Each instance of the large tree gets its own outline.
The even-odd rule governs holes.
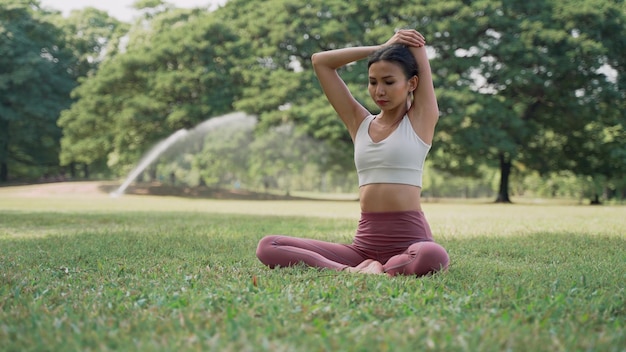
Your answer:
[[[150,17],[132,27],[124,51],[103,63],[97,73],[85,81],[74,93],[78,100],[62,117],[61,124],[65,126],[66,134],[63,153],[71,154],[73,160],[98,164],[106,161],[110,167],[125,172],[157,141],[182,128],[191,128],[206,119],[232,111],[232,104],[241,88],[237,74],[232,72],[236,61],[230,59],[230,55],[242,55],[237,46],[237,39],[226,24],[210,14],[200,10],[176,9],[166,9],[161,12],[150,12]]]
[[[624,38],[626,31],[626,2],[590,1],[569,6],[557,3],[560,12],[568,19],[567,28],[578,36],[583,36],[589,41],[598,43],[593,56],[588,59],[595,61],[595,67],[601,67],[585,75],[587,81],[584,87],[576,92],[580,103],[578,110],[579,114],[590,117],[582,120],[582,128],[575,129],[568,136],[563,148],[564,154],[570,156],[565,168],[572,171],[576,174],[591,177],[594,185],[600,185],[588,194],[594,203],[599,203],[600,187],[613,193],[619,186],[623,187],[626,179],[626,118],[626,42]],[[622,188],[625,193],[626,188]]]
[[[433,64],[440,92],[442,115],[438,136],[435,141],[435,161],[438,168],[466,172],[485,162],[497,165],[501,172],[500,184],[497,201],[509,202],[509,178],[515,163],[540,172],[570,170],[585,174],[600,165],[585,167],[583,151],[596,153],[611,148],[616,143],[598,137],[593,130],[623,130],[625,124],[623,109],[623,91],[612,78],[602,72],[607,65],[618,70],[618,74],[623,77],[625,55],[623,42],[626,17],[623,4],[602,0],[578,0],[533,2],[522,0],[504,1],[449,1],[421,9],[418,4],[406,7],[408,12],[417,20],[409,25],[430,29],[430,42],[436,52]],[[614,158],[597,161],[615,171],[623,170],[625,161]],[[620,98],[614,105],[605,102]]]
[[[62,131],[55,125],[60,111],[70,104],[69,93],[75,84],[74,78],[69,71],[73,59],[70,52],[65,50],[64,39],[61,31],[47,20],[46,16],[50,14],[40,9],[37,1],[11,1],[0,2],[0,182],[5,182],[10,178],[8,170],[13,169],[17,176],[30,177],[39,176],[39,172],[46,172],[47,168],[54,169],[58,164],[59,141]]]
[[[82,10],[72,11],[68,17],[58,17],[55,22],[63,31],[65,35],[65,41],[67,48],[73,52],[75,63],[70,67],[70,71],[77,81],[83,81],[96,74],[100,65],[105,59],[114,57],[121,47],[120,42],[128,30],[129,25],[110,16],[106,12],[89,7]],[[73,176],[75,176],[75,167],[77,163],[82,163],[84,168],[84,176],[89,178],[89,171],[88,166],[91,160],[82,152],[87,148],[100,148],[99,139],[103,136],[95,131],[106,132],[102,129],[98,129],[103,125],[96,121],[90,120],[91,127],[84,120],[69,118],[59,120],[59,125],[64,128],[64,136],[61,141],[62,146],[60,156],[61,165],[68,165]]]

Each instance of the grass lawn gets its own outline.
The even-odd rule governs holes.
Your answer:
[[[28,187],[0,188],[0,351],[104,351],[108,350],[289,351],[626,351],[626,207],[524,204],[509,205],[454,203],[425,203],[424,208],[437,241],[449,250],[451,261],[449,272],[425,278],[370,276],[298,267],[271,271],[260,264],[253,253],[262,235],[281,233],[333,241],[350,242],[358,219],[358,203],[353,201],[259,201],[191,199],[171,197],[126,196],[115,199],[92,192],[52,193],[35,191]]]

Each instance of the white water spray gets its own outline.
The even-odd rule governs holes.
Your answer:
[[[237,112],[209,119],[199,124],[191,130],[182,129],[177,131],[162,141],[158,143],[143,157],[135,168],[131,172],[121,186],[115,191],[110,194],[111,197],[118,197],[123,195],[128,186],[151,164],[162,154],[175,144],[188,138],[203,137],[209,131],[226,124],[236,123],[252,125],[256,123],[256,118],[243,113]]]

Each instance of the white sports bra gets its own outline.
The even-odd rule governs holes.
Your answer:
[[[406,184],[421,187],[424,162],[431,146],[423,141],[415,132],[407,115],[405,115],[397,128],[385,139],[377,143],[373,142],[369,134],[369,126],[376,116],[370,115],[363,120],[357,131],[354,142],[354,158],[358,176],[359,186],[375,183],[387,183]]]

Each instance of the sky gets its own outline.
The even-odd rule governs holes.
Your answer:
[[[136,0],[40,0],[41,5],[44,7],[61,11],[64,15],[68,15],[72,10],[81,9],[87,7],[92,7],[106,11],[112,16],[122,21],[129,22],[133,20],[139,13],[130,7]],[[205,7],[208,6],[213,8],[226,2],[226,0],[169,0],[168,3],[173,4],[179,8]]]

